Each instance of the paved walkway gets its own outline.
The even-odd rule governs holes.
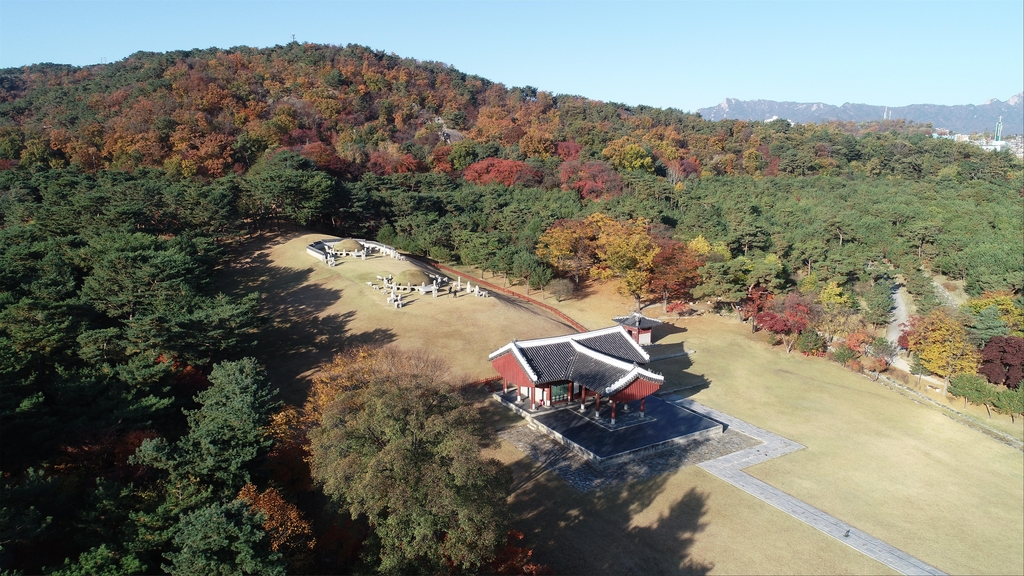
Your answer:
[[[764,444],[701,463],[698,466],[731,484],[802,521],[903,574],[943,575],[941,571],[880,540],[860,531],[848,524],[743,472],[743,468],[804,448],[804,446],[688,399],[677,396],[667,396],[665,400],[723,423],[731,428],[762,441]]]

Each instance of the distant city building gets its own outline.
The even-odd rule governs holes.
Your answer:
[[[1000,116],[995,128],[994,138],[989,138],[979,135],[956,134],[947,129],[941,128],[933,130],[932,137],[938,139],[949,139],[959,142],[965,142],[973,144],[986,151],[992,151],[999,152],[1007,149],[1019,158],[1024,159],[1024,135],[1016,135],[1005,141],[1002,137],[1002,117]]]
[[[1009,141],[993,140],[984,139],[986,140],[977,140],[971,142],[983,149],[982,150],[999,152],[1005,149],[1010,149],[1011,147]]]

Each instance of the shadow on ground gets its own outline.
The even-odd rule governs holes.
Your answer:
[[[647,368],[664,375],[665,381],[659,392],[659,396],[668,393],[676,393],[684,397],[688,397],[711,386],[712,382],[703,374],[696,374],[689,371],[693,364],[689,355],[684,355],[652,361]]]
[[[272,263],[265,249],[273,245],[274,240],[260,239],[246,246],[247,256],[235,260],[229,268],[223,270],[221,282],[225,290],[239,295],[256,291],[261,294],[260,309],[265,321],[255,355],[264,362],[270,379],[280,390],[282,401],[302,404],[305,399],[309,377],[315,367],[329,360],[336,354],[354,346],[363,345],[381,346],[391,342],[396,338],[390,329],[377,329],[353,334],[348,327],[356,312],[324,314],[326,310],[343,298],[342,290],[306,283],[313,272],[314,268],[298,269],[277,266]]]
[[[686,327],[680,327],[668,322],[652,327],[652,342],[657,343],[661,340],[671,335],[688,332]]]
[[[681,494],[664,494],[670,474],[662,474],[647,481],[623,484],[612,489],[581,493],[568,487],[553,473],[544,473],[544,468],[525,456],[513,464],[514,482],[511,502],[515,517],[513,524],[528,535],[527,545],[535,547],[535,561],[548,565],[557,573],[580,574],[708,574],[714,566],[689,558],[696,536],[708,526],[703,520],[707,512],[707,495],[693,488]],[[632,519],[650,508],[660,496],[677,499],[655,519],[634,524]]]

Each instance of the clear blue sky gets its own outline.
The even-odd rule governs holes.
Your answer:
[[[992,97],[1004,100],[1024,89],[1024,1],[1001,2],[490,2],[419,2],[188,0],[89,1],[0,0],[0,68],[47,62],[83,65],[120,60],[134,52],[247,45],[260,47],[297,41],[344,45],[352,42],[415,59],[439,61],[509,86],[531,85],[550,92],[578,94],[601,100],[693,110],[721,102],[725,97],[831,103],[851,102],[895,106],[919,103],[979,104]]]

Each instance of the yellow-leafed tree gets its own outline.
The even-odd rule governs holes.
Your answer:
[[[944,309],[937,308],[925,316],[912,319],[908,335],[909,349],[917,354],[922,365],[930,371],[943,377],[947,387],[951,376],[958,374],[972,374],[977,371],[981,358],[977,349],[969,342],[967,329],[961,322]]]

